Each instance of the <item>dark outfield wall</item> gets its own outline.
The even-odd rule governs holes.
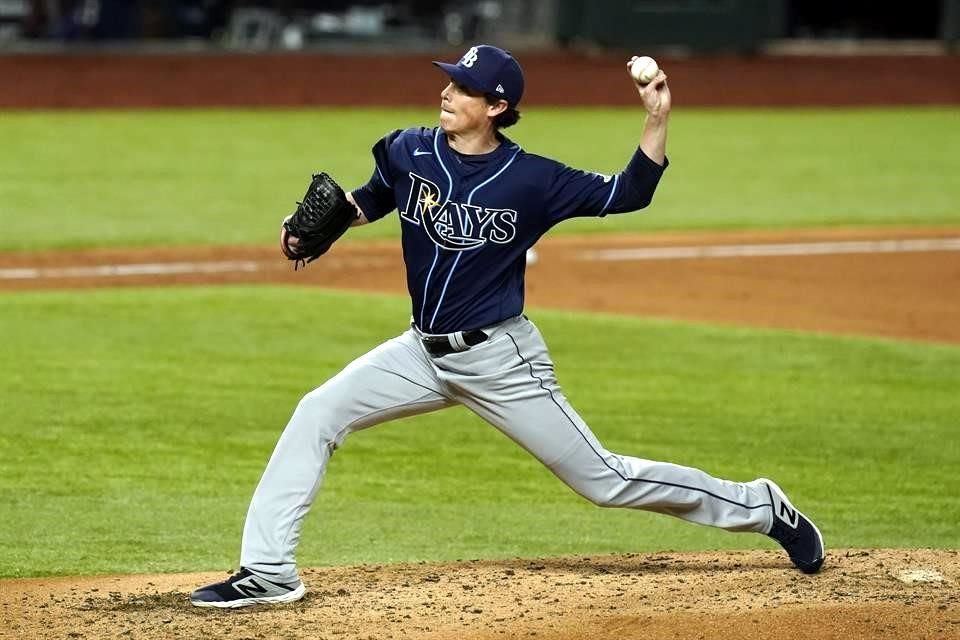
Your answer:
[[[442,74],[430,65],[430,57],[417,55],[359,56],[303,54],[84,54],[0,55],[0,108],[67,108],[211,106],[430,105],[445,83]],[[677,106],[811,106],[960,104],[960,56],[850,57],[664,58],[659,61],[668,74]],[[527,77],[526,105],[634,105],[637,99],[625,70],[626,56],[585,57],[568,54],[531,54],[519,56]]]

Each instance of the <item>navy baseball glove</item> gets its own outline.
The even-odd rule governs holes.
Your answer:
[[[281,251],[290,260],[295,261],[295,269],[318,258],[328,251],[334,242],[340,238],[357,218],[357,208],[347,200],[343,189],[326,173],[312,175],[312,180],[302,201],[298,203],[297,210],[285,220],[281,232]]]

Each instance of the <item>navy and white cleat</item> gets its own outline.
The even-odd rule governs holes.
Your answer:
[[[199,607],[238,608],[258,604],[273,604],[294,602],[302,598],[307,590],[300,580],[292,583],[281,583],[270,581],[242,567],[239,572],[222,582],[214,583],[195,590],[191,595],[191,604]]]
[[[777,484],[766,478],[758,479],[765,484],[769,493],[773,510],[773,524],[767,535],[777,541],[787,552],[794,565],[805,573],[812,574],[818,572],[824,562],[825,550],[822,535],[812,521],[794,507]]]

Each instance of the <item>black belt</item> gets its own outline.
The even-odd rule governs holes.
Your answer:
[[[489,335],[480,329],[441,335],[426,335],[421,337],[421,341],[426,351],[433,357],[441,357],[452,353],[464,351],[487,340]]]

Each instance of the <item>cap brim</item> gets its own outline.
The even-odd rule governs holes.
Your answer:
[[[486,91],[481,87],[477,86],[476,80],[469,75],[463,68],[455,64],[433,61],[433,64],[442,70],[452,79],[458,83],[483,94]]]

